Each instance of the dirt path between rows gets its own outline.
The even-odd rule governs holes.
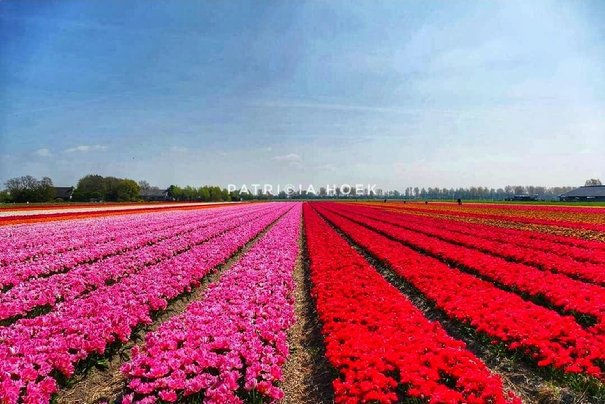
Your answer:
[[[321,333],[321,326],[318,321],[314,303],[310,293],[311,282],[309,278],[308,259],[306,255],[306,246],[304,240],[304,232],[302,232],[299,257],[294,273],[296,288],[294,293],[295,297],[295,309],[296,321],[289,333],[289,343],[290,355],[284,367],[284,381],[282,385],[285,395],[283,402],[287,404],[306,404],[331,403],[335,400],[332,388],[332,377],[329,364],[325,356],[325,348]]]

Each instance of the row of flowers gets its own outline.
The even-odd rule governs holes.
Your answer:
[[[43,223],[24,226],[5,226],[0,228],[0,240],[4,241],[8,251],[3,251],[0,257],[1,266],[12,265],[25,261],[30,262],[51,257],[55,255],[87,247],[89,243],[100,244],[112,242],[118,234],[125,234],[134,235],[140,233],[141,229],[146,228],[146,222],[149,221],[148,226],[154,231],[163,221],[159,216],[147,220],[141,215],[128,215],[115,219],[105,218],[92,218],[84,220],[69,222],[65,221],[54,223]]]
[[[470,236],[494,242],[488,245],[496,251],[495,247],[502,243],[509,245],[513,245],[517,247],[515,258],[536,265],[547,265],[552,259],[559,260],[566,258],[563,262],[575,263],[579,265],[592,264],[605,265],[605,243],[586,240],[576,240],[565,237],[548,234],[493,227],[480,224],[461,223],[445,219],[415,215],[402,212],[397,213],[386,210],[380,210],[385,213],[389,213],[386,217],[398,219],[398,223],[423,226],[430,224],[432,228],[437,228],[462,235]],[[577,241],[581,242],[582,246],[575,245]],[[537,259],[532,258],[537,254]],[[571,240],[572,244],[567,243]]]
[[[601,334],[605,329],[605,288],[573,279],[561,274],[541,270],[534,267],[508,261],[476,250],[488,251],[487,241],[446,232],[427,223],[423,226],[405,224],[405,219],[395,220],[376,210],[355,207],[351,209],[338,209],[343,216],[383,233],[406,244],[454,265],[460,266],[509,288],[544,300],[548,303],[565,311],[594,316],[598,322],[593,331]],[[515,250],[514,246],[500,245],[500,250]],[[605,267],[601,265],[599,272],[604,273]],[[383,221],[385,219],[396,225]],[[463,245],[473,246],[469,249]],[[561,267],[561,272],[567,272]]]
[[[505,211],[493,212],[486,212],[479,209],[470,209],[466,207],[462,210],[457,208],[452,204],[442,204],[443,206],[436,204],[423,205],[415,204],[410,204],[400,205],[390,204],[389,208],[401,209],[411,211],[430,213],[442,213],[453,216],[478,218],[494,220],[501,220],[520,223],[562,227],[574,229],[579,229],[590,230],[600,232],[605,232],[605,227],[600,216],[600,213],[596,212],[589,217],[580,221],[570,220],[570,217],[559,217],[553,212],[547,212],[538,216],[535,214],[518,214]]]
[[[0,328],[0,402],[14,403],[23,401],[27,403],[42,403],[48,401],[57,388],[55,373],[61,373],[65,377],[71,376],[77,363],[93,354],[103,354],[107,346],[118,341],[127,342],[134,327],[152,322],[151,313],[165,309],[170,300],[198,285],[201,279],[230,257],[288,209],[276,204],[270,214],[244,224],[188,251],[156,265],[149,266],[116,284],[101,287],[84,297],[58,305],[55,311],[30,319],[21,319],[11,326]]]
[[[491,373],[481,361],[467,350],[464,343],[450,337],[438,323],[431,322],[401,293],[381,276],[374,268],[307,205],[305,209],[305,227],[312,285],[312,293],[315,298],[325,340],[327,357],[340,376],[334,383],[336,403],[377,402],[388,403],[401,401],[398,392],[404,390],[406,395],[434,402],[501,403],[511,400],[514,396],[505,395],[500,377]]]
[[[464,223],[478,224],[492,226],[496,228],[512,229],[532,233],[534,237],[548,236],[552,235],[560,238],[562,244],[567,245],[590,249],[592,248],[589,243],[596,247],[597,250],[603,250],[605,239],[605,232],[601,232],[574,228],[518,222],[505,219],[488,219],[470,216],[456,216],[438,212],[414,212],[416,215],[428,217],[436,217],[447,220]],[[400,209],[391,209],[384,206],[384,210],[388,210],[400,212]]]
[[[538,366],[551,366],[573,373],[583,373],[599,377],[603,376],[598,364],[605,360],[605,345],[603,336],[592,334],[585,330],[570,316],[563,316],[554,311],[525,300],[517,295],[498,288],[492,284],[452,268],[437,260],[421,254],[376,232],[332,212],[331,209],[338,210],[338,206],[327,209],[325,205],[317,205],[318,210],[329,220],[347,234],[357,243],[379,259],[385,262],[399,275],[404,278],[447,315],[471,326],[479,332],[491,337],[493,341],[502,342],[512,349],[518,349],[537,361]]]
[[[106,218],[77,221],[72,221],[65,228],[57,223],[36,224],[25,226],[6,226],[0,228],[0,239],[6,239],[5,248],[0,254],[0,263],[5,271],[18,271],[20,267],[25,268],[32,266],[43,266],[58,267],[96,259],[100,253],[108,255],[123,249],[122,243],[144,233],[149,234],[172,229],[178,229],[182,224],[214,217],[221,214],[225,214],[223,209],[206,210],[185,212],[165,212],[152,215],[146,214],[128,215],[110,219]],[[99,252],[92,255],[87,254],[93,244]],[[59,257],[63,262],[56,262]]]
[[[171,229],[163,232],[160,240],[112,257],[87,264],[78,265],[69,271],[48,277],[38,278],[19,284],[0,295],[0,320],[5,320],[24,315],[37,307],[48,306],[53,307],[56,303],[69,301],[104,285],[118,282],[124,277],[133,275],[147,266],[161,263],[171,257],[181,254],[195,246],[262,215],[269,214],[271,208],[262,210],[244,209],[230,210],[208,219],[198,218],[193,222],[185,224],[181,223],[181,229]],[[166,217],[166,224],[172,223],[171,218]]]
[[[125,215],[118,217],[91,217],[87,219],[72,221],[43,222],[26,225],[8,226],[0,227],[0,241],[15,251],[15,258],[10,262],[22,259],[32,259],[40,252],[35,249],[43,247],[50,242],[49,237],[57,247],[57,252],[77,248],[85,244],[83,240],[74,239],[71,230],[82,227],[88,234],[96,240],[111,239],[113,231],[117,231],[121,228],[120,224],[130,227],[142,224],[143,215]],[[161,219],[157,217],[153,219],[147,219],[153,224]]]
[[[16,227],[23,225],[28,225],[46,223],[58,224],[65,221],[82,220],[87,220],[93,218],[113,218],[125,215],[166,212],[169,211],[181,211],[210,209],[225,206],[231,202],[227,202],[226,204],[216,203],[201,206],[197,205],[187,206],[157,206],[141,208],[111,209],[99,209],[83,211],[51,213],[41,213],[17,215],[7,215],[0,217],[0,228],[7,226]]]
[[[232,267],[215,283],[211,284],[202,299],[189,305],[185,312],[163,324],[157,331],[148,335],[143,347],[134,349],[131,361],[121,367],[129,380],[128,386],[133,391],[123,402],[155,403],[158,399],[170,402],[199,393],[203,394],[203,401],[210,403],[229,403],[242,402],[237,394],[241,391],[255,391],[267,399],[276,400],[283,398],[283,392],[277,387],[282,378],[282,367],[288,355],[287,331],[294,322],[293,272],[298,254],[298,243],[300,228],[301,204],[297,204],[276,224]]]
[[[429,208],[436,211],[453,212],[460,212],[481,215],[497,215],[510,218],[510,220],[514,220],[518,218],[543,219],[551,221],[561,221],[566,222],[596,224],[605,225],[605,219],[600,211],[590,207],[524,205],[482,203],[475,203],[459,205],[448,202],[433,202],[428,206],[420,206],[423,208]],[[413,204],[408,208],[415,208],[419,204]]]

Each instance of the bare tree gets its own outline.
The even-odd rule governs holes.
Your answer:
[[[592,179],[588,179],[585,183],[585,186],[601,186],[602,184],[600,180],[599,179],[595,179],[591,178]]]

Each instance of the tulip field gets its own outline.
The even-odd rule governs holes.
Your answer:
[[[605,208],[532,205],[325,201],[299,202],[278,202],[99,209],[65,213],[58,209],[0,217],[0,403],[261,403],[265,402],[308,403],[438,403],[605,402]]]

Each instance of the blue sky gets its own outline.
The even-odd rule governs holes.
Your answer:
[[[507,184],[579,185],[592,176],[605,180],[605,2],[595,1],[544,2],[540,1],[460,2],[392,1],[249,2],[239,1],[53,1],[5,0],[0,3],[0,181],[19,175],[50,176],[57,185],[71,185],[88,172],[146,180],[157,185],[268,183],[375,183],[384,188],[403,188],[407,186],[503,186]]]

